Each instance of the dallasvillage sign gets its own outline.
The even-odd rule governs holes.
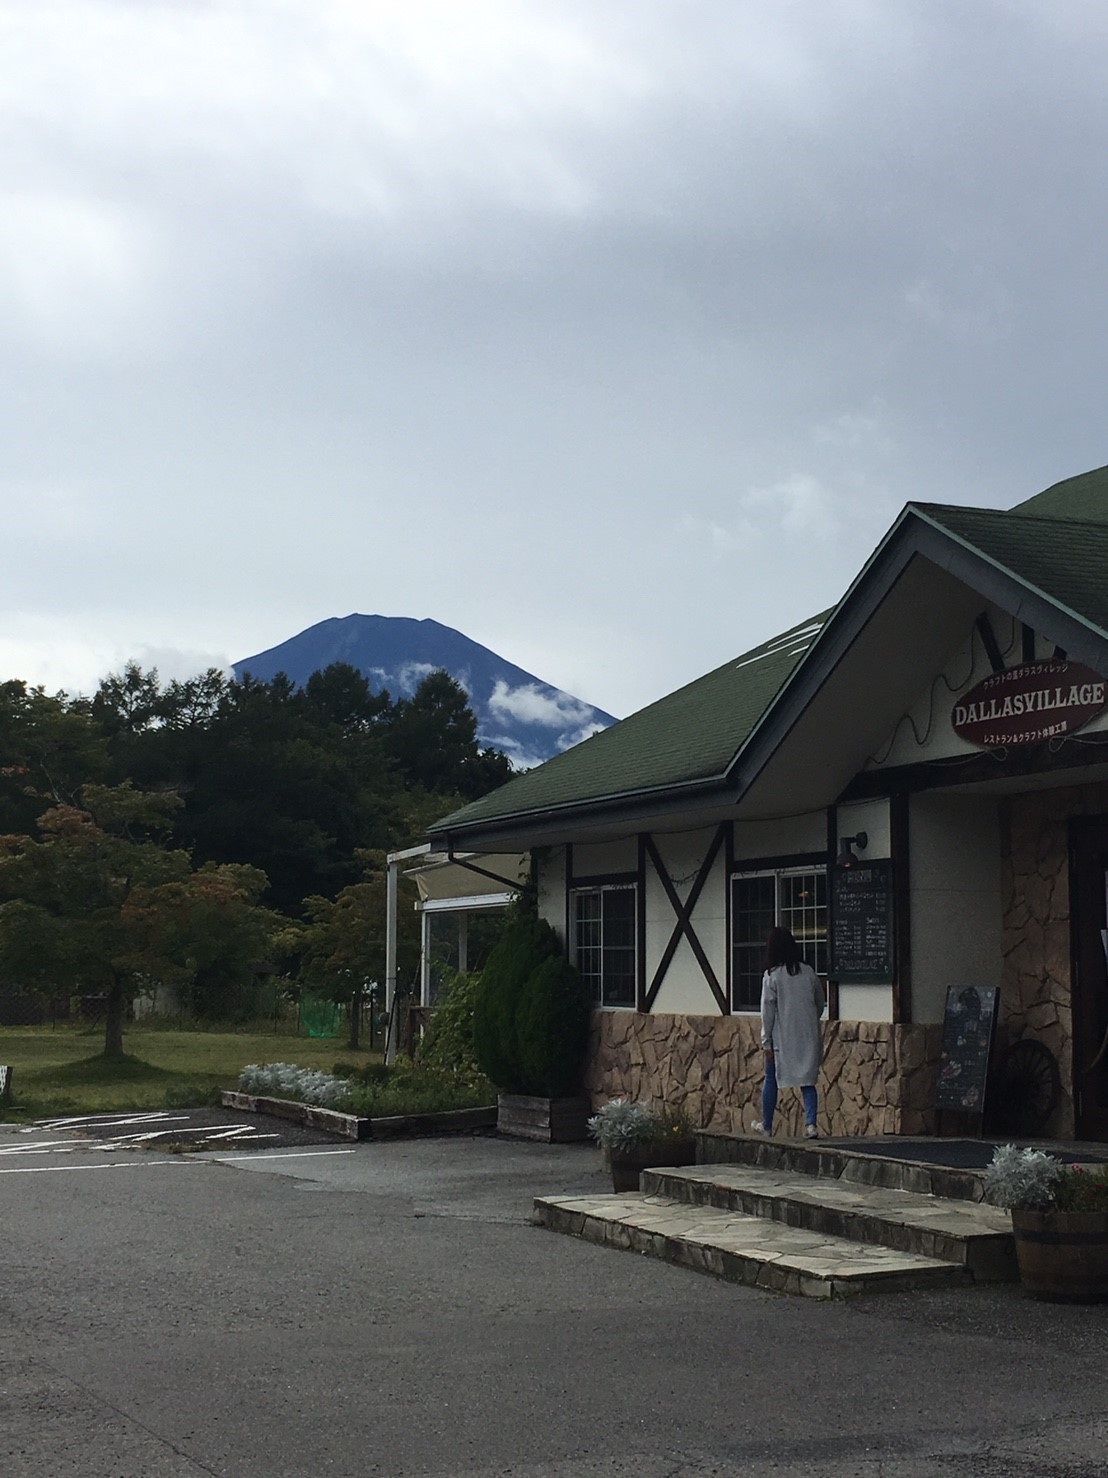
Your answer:
[[[1047,660],[1017,666],[985,678],[953,706],[952,723],[955,732],[967,742],[980,747],[1009,746],[1034,743],[1075,732],[1108,706],[1108,684],[1104,678],[1084,665],[1066,660]]]

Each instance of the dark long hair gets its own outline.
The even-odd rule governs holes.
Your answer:
[[[801,961],[800,949],[791,931],[780,926],[771,929],[767,939],[765,968],[768,971],[782,965],[786,966],[789,975],[795,975],[799,973]]]

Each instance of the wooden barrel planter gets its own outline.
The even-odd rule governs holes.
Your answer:
[[[610,1155],[610,1165],[614,1191],[618,1193],[639,1191],[642,1170],[651,1168],[692,1165],[696,1163],[696,1139],[678,1140],[661,1148],[639,1147],[634,1150]]]
[[[1108,1301],[1108,1212],[1075,1212],[1012,1210],[1012,1224],[1021,1283],[1029,1297],[1054,1302],[1090,1303]]]

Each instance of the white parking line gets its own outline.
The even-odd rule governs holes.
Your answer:
[[[89,1147],[90,1143],[89,1139],[83,1137],[78,1139],[55,1141],[34,1141],[28,1144],[20,1144],[8,1147],[0,1148],[0,1156],[16,1156],[26,1154],[60,1152],[70,1153],[79,1146]]]
[[[178,1158],[157,1161],[147,1160],[130,1160],[108,1164],[103,1163],[91,1165],[51,1165],[36,1167],[25,1166],[8,1168],[0,1168],[0,1176],[33,1173],[56,1173],[78,1171],[95,1171],[120,1168],[130,1168],[179,1163]]]
[[[222,1155],[211,1157],[222,1163],[229,1163],[235,1160],[253,1161],[276,1158],[280,1159],[345,1154],[351,1154],[357,1152],[352,1148],[347,1149],[327,1149],[315,1151],[279,1151],[272,1153],[255,1153],[247,1152],[237,1155]]]
[[[37,1121],[34,1127],[41,1129],[48,1128],[59,1129],[70,1128],[85,1124],[100,1128],[115,1126],[123,1127],[148,1123],[186,1122],[190,1117],[187,1113],[173,1115],[166,1111],[116,1112],[112,1113],[53,1118]]]
[[[50,1165],[33,1167],[27,1166],[0,1168],[0,1176],[20,1174],[104,1170],[123,1168],[142,1168],[173,1164],[180,1165],[189,1156],[175,1156],[158,1160],[145,1158],[89,1165]],[[243,1152],[237,1155],[221,1155],[207,1158],[200,1163],[234,1163],[240,1160],[247,1161],[354,1154],[354,1148],[342,1148],[313,1151],[300,1151],[264,1153]]]

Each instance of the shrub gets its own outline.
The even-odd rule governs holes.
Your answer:
[[[446,970],[440,984],[440,994],[417,1052],[417,1060],[420,1067],[456,1077],[461,1081],[488,1089],[488,1081],[481,1072],[474,1049],[474,1016],[479,975]]]
[[[511,914],[498,946],[491,953],[476,990],[473,1035],[475,1057],[482,1072],[504,1093],[554,1097],[574,1094],[579,1083],[592,1004],[575,968],[565,960],[553,928],[520,905]]]
[[[346,1101],[348,1111],[373,1118],[445,1111],[488,1106],[492,1100],[490,1086],[483,1080],[470,1084],[453,1074],[446,1074],[418,1067],[407,1060],[400,1060],[385,1079],[363,1084],[352,1084]]]
[[[561,956],[554,956],[544,960],[525,981],[516,1004],[515,1029],[520,1075],[527,1093],[547,1097],[570,1096],[576,1091],[580,1083],[592,1006],[591,996],[577,969]]]
[[[481,1070],[489,1080],[505,1093],[526,1093],[516,1032],[516,1015],[520,996],[527,980],[543,961],[559,953],[557,938],[550,926],[518,908],[509,920],[481,975],[475,996],[473,1041],[476,1060]]]

